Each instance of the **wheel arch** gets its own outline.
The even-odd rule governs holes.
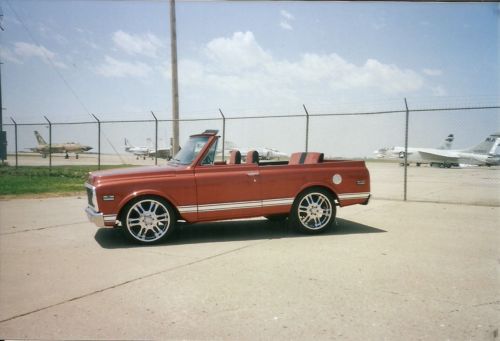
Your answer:
[[[294,205],[300,196],[302,194],[305,192],[315,188],[325,190],[331,195],[334,201],[335,205],[337,205],[338,206],[340,202],[337,193],[331,188],[323,184],[310,184],[306,186],[305,186],[295,195],[294,200]]]
[[[178,210],[176,205],[166,196],[164,194],[157,191],[152,191],[144,190],[146,191],[134,192],[125,197],[120,203],[118,212],[117,216],[117,220],[119,220],[123,225],[122,219],[122,215],[126,206],[132,201],[143,197],[156,198],[160,199],[164,201],[171,206],[175,214],[176,218],[180,218],[180,214]]]

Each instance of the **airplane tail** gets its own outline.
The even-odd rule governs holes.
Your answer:
[[[465,150],[463,151],[468,152],[480,154],[491,154],[495,153],[496,146],[498,145],[498,139],[500,139],[500,132],[498,132],[488,136],[485,140],[476,146]]]
[[[438,148],[441,149],[451,149],[453,140],[454,140],[454,136],[453,134],[449,134],[445,140],[444,144],[440,147]]]
[[[127,138],[124,138],[124,143],[125,151],[129,151],[131,147],[132,149],[133,147],[133,145],[131,145]]]
[[[43,138],[39,133],[39,132],[35,130],[34,133],[36,138],[39,145],[47,145],[46,141]]]

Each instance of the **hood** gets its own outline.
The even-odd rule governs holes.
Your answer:
[[[185,171],[188,166],[181,166],[164,165],[160,166],[147,166],[139,167],[119,168],[100,171],[96,171],[89,173],[89,178],[88,182],[94,186],[100,183],[116,180],[120,180],[129,179],[155,177],[161,174],[163,176],[174,176],[181,171]]]

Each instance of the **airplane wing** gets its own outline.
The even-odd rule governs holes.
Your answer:
[[[440,162],[455,163],[459,163],[459,159],[457,156],[449,155],[445,154],[447,153],[441,153],[425,151],[418,151],[418,152],[423,160],[431,162]]]
[[[169,159],[172,157],[170,149],[158,149],[156,153],[153,149],[149,154],[149,156],[153,157],[156,156],[159,158],[165,159]]]

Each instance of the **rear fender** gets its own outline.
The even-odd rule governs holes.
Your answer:
[[[311,183],[308,183],[302,187],[299,191],[295,196],[295,198],[296,198],[302,193],[306,190],[307,190],[311,188],[319,188],[326,189],[332,196],[334,200],[338,203],[339,201],[338,196],[334,187],[332,186],[327,185],[323,182],[315,182]]]

